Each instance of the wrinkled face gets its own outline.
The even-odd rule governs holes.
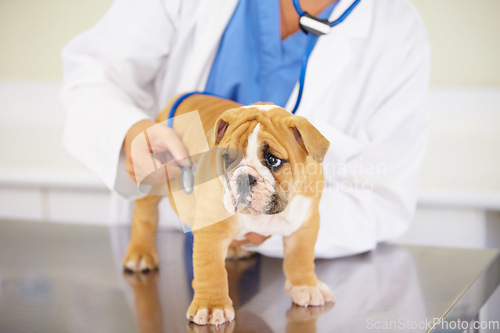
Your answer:
[[[264,139],[264,131],[261,132],[262,124],[257,122],[248,136],[246,144],[243,148],[243,157],[239,161],[229,150],[223,154],[223,161],[227,170],[224,185],[224,205],[229,212],[238,212],[252,214],[275,214],[284,210],[288,202],[287,182],[291,180],[290,172],[282,172],[291,169],[285,153],[279,153],[278,150],[283,151],[283,147],[277,147],[273,144],[275,140],[268,141]]]
[[[271,215],[282,212],[286,207],[294,191],[294,184],[299,181],[303,175],[296,171],[295,164],[305,163],[308,153],[304,146],[297,141],[297,132],[283,119],[293,117],[288,112],[273,105],[262,105],[258,107],[244,107],[240,109],[230,110],[230,115],[221,115],[222,120],[216,124],[217,133],[216,138],[216,161],[218,170],[224,170],[224,206],[231,213],[240,213],[256,215],[263,214]]]

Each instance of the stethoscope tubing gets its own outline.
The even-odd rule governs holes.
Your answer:
[[[302,60],[301,70],[299,78],[299,89],[297,99],[293,109],[290,113],[295,114],[299,106],[301,101],[304,88],[306,71],[309,59],[311,54],[318,39],[322,35],[317,35],[310,33],[308,44]],[[344,12],[340,17],[333,21],[328,23],[329,27],[333,27],[343,22],[354,9],[360,2],[362,0],[355,0]],[[301,8],[299,0],[293,0],[293,4],[295,9],[300,17],[308,14]]]

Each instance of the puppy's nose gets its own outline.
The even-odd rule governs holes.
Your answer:
[[[242,194],[249,194],[252,187],[256,184],[257,180],[255,177],[249,174],[242,174],[237,177],[236,181],[238,192]]]

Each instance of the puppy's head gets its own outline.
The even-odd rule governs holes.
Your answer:
[[[216,121],[213,134],[215,163],[219,174],[224,174],[224,206],[231,213],[237,212],[255,215],[262,214],[276,214],[282,212],[286,207],[293,194],[297,184],[304,181],[304,170],[308,163],[321,163],[329,147],[329,143],[318,130],[302,117],[293,115],[282,108],[272,104],[260,104],[227,110]]]

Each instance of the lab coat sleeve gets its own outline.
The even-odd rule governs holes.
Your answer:
[[[397,238],[408,229],[414,215],[421,168],[428,140],[428,93],[430,62],[430,53],[424,26],[417,23],[417,27],[408,27],[409,34],[397,33],[401,40],[389,40],[386,49],[381,46],[380,56],[376,57],[369,75],[364,82],[364,89],[358,103],[365,109],[355,115],[364,117],[356,135],[349,135],[324,121],[312,122],[330,142],[331,146],[324,160],[325,186],[320,205],[320,228],[315,250],[316,258],[331,258],[365,252],[374,249],[377,243]],[[279,257],[282,251],[281,238],[274,236],[255,249],[264,254]]]
[[[160,0],[135,1],[131,0],[116,0],[101,20],[94,27],[78,36],[67,44],[62,51],[64,78],[60,96],[66,116],[63,138],[63,144],[67,150],[100,178],[107,187],[130,199],[141,195],[134,182],[129,179],[124,167],[124,158],[121,148],[125,134],[132,125],[142,120],[155,117],[155,99],[154,82],[168,55],[170,42],[174,29],[174,20]]]

